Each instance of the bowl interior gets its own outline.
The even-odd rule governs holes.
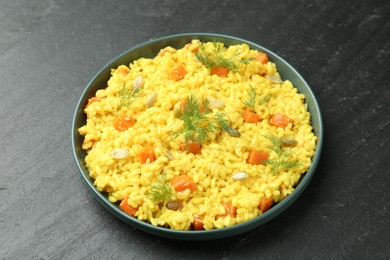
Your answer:
[[[323,139],[323,130],[322,119],[320,109],[316,99],[312,91],[306,82],[296,70],[280,57],[271,51],[259,45],[246,40],[224,35],[200,33],[191,33],[187,34],[174,35],[154,40],[148,42],[137,46],[129,50],[115,58],[102,68],[90,82],[84,91],[78,103],[74,114],[72,128],[72,146],[75,159],[83,180],[84,180],[88,188],[103,206],[113,214],[122,220],[146,232],[160,236],[169,238],[185,240],[207,240],[228,237],[244,233],[257,227],[276,217],[294,202],[308,185],[315,171],[321,154]],[[84,161],[86,154],[81,147],[84,138],[79,134],[77,129],[86,124],[86,116],[83,111],[83,109],[89,98],[93,97],[98,89],[105,88],[110,76],[111,69],[123,64],[128,65],[133,61],[142,57],[152,58],[158,54],[159,50],[167,46],[177,48],[181,48],[193,39],[197,39],[204,42],[211,41],[223,42],[226,46],[245,43],[249,45],[251,49],[255,49],[266,53],[271,61],[276,64],[278,70],[283,80],[289,79],[301,94],[305,94],[308,109],[311,114],[311,121],[315,134],[318,138],[312,166],[307,173],[303,175],[294,192],[282,201],[260,216],[249,221],[227,228],[205,231],[177,231],[161,227],[157,227],[145,222],[141,221],[122,212],[117,205],[110,202],[105,194],[99,192],[93,184],[93,180],[89,178],[88,170]]]

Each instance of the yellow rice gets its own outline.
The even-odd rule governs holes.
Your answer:
[[[265,64],[255,61],[241,65],[238,72],[230,72],[226,78],[214,75],[197,59],[191,49],[199,45],[199,41],[193,40],[190,48],[175,49],[167,46],[168,52],[162,52],[154,58],[141,58],[132,62],[129,66],[122,65],[112,71],[112,75],[105,89],[98,90],[95,95],[104,99],[93,103],[84,110],[88,118],[85,126],[79,128],[79,133],[84,136],[83,148],[87,153],[85,160],[90,175],[99,191],[108,193],[109,200],[114,203],[119,202],[128,196],[128,205],[138,208],[135,217],[143,221],[177,230],[190,230],[195,215],[205,215],[203,222],[206,230],[227,227],[250,220],[262,214],[258,207],[261,197],[273,198],[276,204],[292,193],[301,176],[310,168],[317,138],[313,133],[309,113],[302,94],[298,93],[290,81],[284,79],[283,83],[275,83],[261,75],[270,75],[279,76],[275,64],[271,62]],[[212,134],[198,155],[180,151],[181,138],[173,139],[170,133],[180,130],[183,125],[172,109],[179,108],[180,102],[193,92],[198,97],[222,100],[226,105],[222,108],[214,108],[212,112],[223,111],[236,129],[240,131],[242,137],[232,137],[226,133]],[[271,159],[277,156],[267,147],[269,143],[263,134],[270,134],[279,137],[292,137],[297,141],[297,145],[291,148],[292,158],[300,162],[298,167],[273,174],[270,165],[254,165],[246,162],[250,149],[268,151]],[[197,185],[197,191],[191,192],[175,193],[173,200],[180,200],[184,205],[183,209],[176,211],[167,209],[163,204],[154,202],[148,195],[150,185],[156,181],[164,170],[168,182],[175,176],[185,173],[191,177]],[[243,122],[242,112],[246,106],[242,103],[248,96],[247,91],[249,86],[253,86],[259,95],[271,95],[271,99],[260,107],[262,121],[256,124]],[[119,87],[126,84],[130,89],[135,79],[140,76],[143,78],[142,93],[129,107],[121,107],[118,96]],[[247,59],[255,56],[258,52],[243,44],[227,47],[226,56],[238,53],[240,58]],[[118,131],[113,126],[113,120],[119,116],[136,117],[137,123],[126,131]],[[294,121],[284,129],[270,125],[269,120],[274,113],[282,113]],[[148,145],[153,145],[157,160],[142,165],[139,160],[139,155],[143,147]],[[169,71],[182,64],[187,72],[184,78],[176,82],[169,79]],[[238,209],[235,217],[216,218],[216,215],[226,213],[222,202],[228,202]],[[126,148],[130,155],[124,159],[113,159],[110,152],[118,148]],[[153,92],[157,92],[157,100],[153,107],[147,108],[145,104],[147,98]],[[231,177],[235,172],[245,172],[250,176],[244,180],[233,181]],[[174,158],[170,161],[163,149],[170,151]],[[128,70],[125,76],[121,71]]]

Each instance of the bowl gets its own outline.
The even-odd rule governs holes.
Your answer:
[[[118,218],[127,223],[143,231],[162,237],[183,240],[206,240],[219,239],[239,235],[255,229],[273,219],[288,208],[302,193],[309,184],[314,174],[319,161],[323,142],[323,126],[320,108],[315,96],[307,83],[297,71],[283,59],[271,51],[253,42],[235,37],[225,35],[204,33],[189,33],[185,34],[172,35],[149,41],[145,43],[138,45],[119,55],[102,68],[89,83],[82,94],[78,102],[73,118],[71,138],[74,157],[80,173],[83,180],[96,199],[110,212]],[[78,133],[78,129],[86,123],[86,116],[83,111],[83,109],[89,98],[93,97],[97,90],[105,88],[108,80],[111,77],[110,70],[124,64],[128,65],[133,61],[142,57],[152,58],[157,55],[161,48],[168,46],[176,48],[181,48],[193,39],[197,39],[204,42],[209,41],[223,42],[226,46],[245,43],[252,49],[258,50],[267,54],[270,60],[275,63],[282,78],[290,80],[300,93],[305,95],[308,109],[311,114],[311,121],[314,133],[317,137],[316,149],[312,165],[307,173],[302,176],[293,193],[261,215],[249,221],[232,226],[220,229],[199,231],[179,231],[153,225],[139,220],[125,213],[115,204],[109,201],[107,196],[97,190],[89,176],[87,167],[84,161],[86,154],[81,147],[84,138]]]

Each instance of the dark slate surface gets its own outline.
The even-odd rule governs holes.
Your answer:
[[[390,124],[390,1],[384,1],[187,1],[109,1],[3,0],[0,4],[0,197],[0,259],[188,259],[390,259],[390,154],[389,150]],[[241,37],[258,43],[274,51],[293,65],[310,84],[321,105],[325,126],[325,140],[323,154],[317,172],[308,188],[290,208],[271,222],[247,234],[223,240],[207,242],[182,242],[165,239],[146,234],[123,223],[110,214],[93,198],[80,177],[72,155],[70,139],[71,120],[77,101],[88,82],[108,61],[136,44],[158,37],[185,32],[213,32]]]

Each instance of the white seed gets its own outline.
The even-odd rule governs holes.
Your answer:
[[[155,103],[157,99],[157,94],[158,93],[154,92],[150,94],[147,99],[145,103],[147,108],[149,108],[153,106],[154,106]]]
[[[116,148],[118,149],[114,149],[111,153],[111,156],[116,159],[121,159],[125,158],[129,155],[129,151],[127,149],[123,148]]]
[[[280,78],[280,77],[273,75],[266,75],[266,78],[270,80],[271,82],[276,83],[283,83],[283,82]]]
[[[244,179],[248,178],[248,174],[244,172],[237,172],[232,175],[232,180],[235,181]]]
[[[210,99],[209,101],[210,107],[218,108],[222,108],[225,104],[223,101],[216,99]]]
[[[166,156],[167,156],[169,160],[174,160],[175,159],[173,155],[167,150],[166,149],[162,149],[162,150]]]
[[[143,77],[141,76],[137,76],[133,83],[133,89],[141,88],[143,83]]]
[[[292,147],[297,145],[297,141],[293,138],[284,137],[282,138],[281,139],[283,145],[288,147]]]

